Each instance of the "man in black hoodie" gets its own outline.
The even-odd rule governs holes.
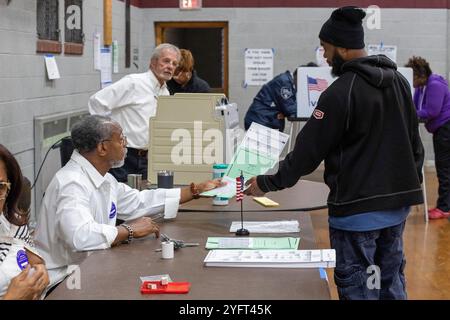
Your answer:
[[[339,77],[320,97],[317,107],[296,140],[295,147],[279,165],[278,173],[271,175],[262,175],[251,178],[247,184],[251,184],[246,194],[260,196],[267,192],[280,190],[295,185],[301,176],[312,173],[324,159],[325,163],[324,180],[331,190],[328,198],[330,239],[331,247],[336,250],[335,281],[340,299],[406,299],[404,268],[405,264],[402,235],[410,206],[422,203],[421,175],[424,153],[418,130],[418,122],[408,82],[397,70],[396,64],[383,55],[368,56],[365,50],[362,20],[366,13],[357,7],[344,7],[334,11],[321,29],[319,37],[325,50],[324,56],[332,67],[332,72]]]

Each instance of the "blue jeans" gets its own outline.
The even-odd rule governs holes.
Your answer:
[[[404,229],[405,222],[398,225],[378,230],[362,232],[358,232],[346,231],[330,228],[330,237],[331,247],[336,250],[336,266],[334,274],[334,279],[338,289],[339,299],[343,300],[380,299],[407,299],[404,274],[405,260],[403,249],[403,241],[402,237]]]

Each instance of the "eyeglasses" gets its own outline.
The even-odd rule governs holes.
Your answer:
[[[127,137],[125,135],[121,134],[120,138],[119,136],[120,142],[123,145],[127,145]],[[100,142],[113,141],[112,139],[111,139],[105,139]]]
[[[0,182],[0,194],[4,195],[5,194],[11,189],[11,183],[9,182]]]

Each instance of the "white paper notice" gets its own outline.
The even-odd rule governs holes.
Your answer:
[[[114,39],[112,47],[113,49],[113,73],[118,73],[119,71],[119,52],[118,41]]]
[[[103,88],[111,84],[112,82],[112,63],[111,48],[107,47],[105,47],[101,49],[101,87]]]
[[[54,56],[52,55],[45,55],[45,61],[47,72],[48,78],[51,80],[58,79],[61,77],[60,76],[57,64]]]
[[[248,47],[245,51],[245,81],[244,86],[253,85],[255,86],[262,85],[272,80],[273,76],[273,69],[274,49],[248,49]]]
[[[395,62],[396,62],[397,58],[397,46],[393,45],[385,45],[382,43],[378,45],[373,44],[369,44],[367,47],[367,51],[369,56],[372,55],[384,54],[385,55],[390,59]]]
[[[100,52],[101,50],[100,41],[101,41],[100,37],[101,37],[100,33],[95,33],[93,38],[94,42],[93,48],[94,50],[94,70],[100,70],[101,68]]]

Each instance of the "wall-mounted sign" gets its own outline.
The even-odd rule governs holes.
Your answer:
[[[198,10],[202,8],[202,0],[180,0],[179,2],[179,6],[181,10]]]
[[[269,48],[270,49],[250,49],[246,48],[245,51],[245,78],[244,87],[249,86],[258,86],[263,85],[269,81],[273,79],[273,70],[274,50]]]

